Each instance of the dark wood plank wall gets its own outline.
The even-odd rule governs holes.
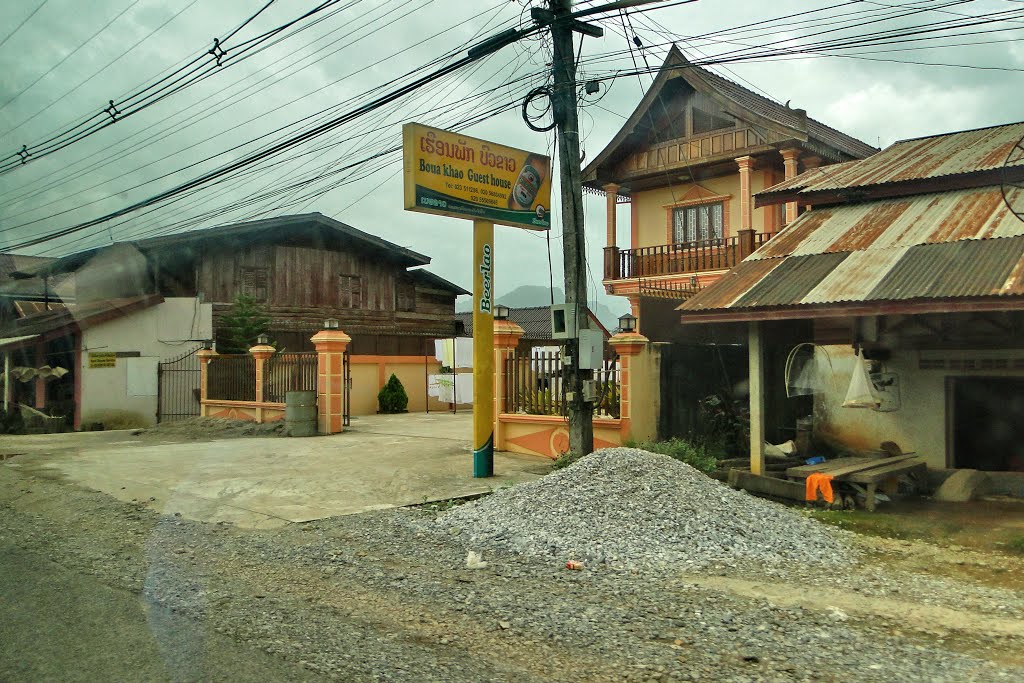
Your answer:
[[[373,337],[389,338],[394,335],[445,336],[453,324],[456,293],[414,282],[402,266],[368,254],[287,245],[255,246],[238,249],[220,249],[203,254],[198,263],[198,288],[214,306],[215,319],[229,311],[230,304],[243,289],[243,270],[253,268],[267,268],[267,297],[264,305],[272,320],[271,330],[288,336],[293,347],[318,328],[324,318],[337,317],[343,329],[364,338],[364,345]],[[358,276],[360,307],[350,306],[350,295],[338,278],[343,276]],[[400,344],[404,353],[413,348],[412,341]],[[399,297],[404,302],[401,310],[395,310]],[[420,349],[421,342],[415,342],[415,348]],[[400,289],[401,297],[396,296],[396,288]]]

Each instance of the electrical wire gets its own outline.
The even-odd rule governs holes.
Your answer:
[[[49,0],[43,0],[37,7],[8,34],[0,42],[0,48],[2,48],[10,38],[16,34],[29,20],[46,5]]]

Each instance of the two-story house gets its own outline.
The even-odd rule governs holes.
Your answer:
[[[674,46],[645,96],[614,138],[583,172],[584,190],[607,196],[607,229],[603,281],[608,294],[628,297],[642,333],[655,340],[669,340],[679,327],[674,308],[683,300],[715,280],[795,220],[801,209],[796,202],[754,210],[753,195],[803,171],[871,156],[877,149],[809,117],[805,110],[774,102],[706,69],[691,64]],[[616,207],[620,202],[630,204],[630,238],[626,248],[619,246]]]

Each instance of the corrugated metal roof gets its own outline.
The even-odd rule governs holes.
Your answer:
[[[966,240],[952,243],[923,245],[910,248],[878,284],[864,295],[864,300],[903,300],[907,299],[999,295],[1008,277],[1024,256],[1024,236],[994,240]]]
[[[1024,135],[1024,122],[901,141],[868,158],[812,170],[759,193],[762,198],[798,191],[802,194],[935,178],[998,169],[1004,165],[1010,152]],[[1015,166],[1024,166],[1024,153],[1012,163]]]
[[[684,312],[763,307],[831,304],[1002,295],[1024,295],[1024,224],[1006,208],[999,188],[983,187],[810,210],[723,278],[729,285],[714,284],[678,308]]]
[[[891,248],[850,253],[844,260],[803,297],[801,303],[816,304],[838,302],[851,302],[863,299],[865,292],[873,289],[887,274],[898,261],[907,253],[908,247]]]
[[[973,240],[856,252],[784,257],[745,262],[734,270],[733,287],[721,291],[716,283],[680,306],[681,311],[733,310],[751,308],[873,302],[1024,294],[1021,277],[1024,266],[1024,235],[1019,237]],[[759,276],[754,264],[761,264],[766,274]]]
[[[793,223],[751,255],[751,259],[912,246],[923,244],[1024,235],[1024,221],[1019,220],[1008,210],[998,187],[982,187],[856,204],[817,208],[802,215]]]
[[[785,259],[765,259],[754,261],[748,259],[724,274],[714,283],[706,289],[702,290],[677,309],[682,310],[697,310],[726,308],[766,276],[776,267],[782,264]]]
[[[835,268],[846,258],[848,254],[839,253],[787,258],[733,303],[734,307],[754,307],[787,305],[798,302],[811,291]]]

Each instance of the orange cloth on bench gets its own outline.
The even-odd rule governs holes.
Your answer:
[[[820,492],[824,500],[830,504],[834,502],[834,494],[832,486],[832,475],[821,473],[813,473],[806,478],[806,500],[813,502],[817,500],[818,494]]]

